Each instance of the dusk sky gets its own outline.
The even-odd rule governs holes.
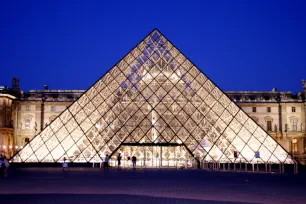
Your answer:
[[[159,30],[200,69],[218,85],[223,90],[269,91],[274,87],[281,91],[291,91],[295,93],[302,90],[301,79],[306,79],[306,1],[282,1],[278,0],[248,1],[212,1],[198,0],[181,1],[175,0],[133,1],[65,1],[61,0],[19,1],[8,0],[0,2],[0,85],[11,86],[12,77],[20,78],[21,88],[26,91],[30,89],[43,89],[43,84],[48,84],[50,89],[87,89],[155,28]]]

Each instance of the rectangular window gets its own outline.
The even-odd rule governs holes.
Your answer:
[[[267,121],[267,131],[272,131],[272,121]]]
[[[271,112],[271,107],[267,107],[267,112]]]
[[[26,105],[26,111],[30,111],[30,106],[28,105]]]
[[[31,120],[27,119],[25,121],[25,129],[30,129],[30,121]]]
[[[51,112],[56,112],[56,106],[51,106]]]
[[[252,112],[256,112],[256,110],[257,112],[256,107],[252,107]]]
[[[294,107],[292,107],[292,112],[296,112],[296,108]]]
[[[292,131],[297,131],[297,120],[293,120],[292,123]]]

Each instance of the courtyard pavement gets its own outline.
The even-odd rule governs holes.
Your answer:
[[[146,203],[159,203],[164,204],[169,203],[173,204],[190,203],[232,204],[233,203],[259,203],[274,204],[284,203],[289,204],[306,203],[306,174],[300,174],[296,175],[290,174],[275,174],[253,173],[229,172],[222,172],[199,170],[187,170],[165,169],[159,170],[151,169],[131,171],[129,168],[119,172],[115,169],[107,171],[97,168],[70,168],[65,173],[59,168],[11,168],[9,178],[0,178],[0,204],[18,203],[22,204],[27,203],[57,204],[62,203],[84,204],[88,203],[93,204],[129,203],[133,204]]]

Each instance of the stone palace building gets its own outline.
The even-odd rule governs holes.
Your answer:
[[[12,89],[1,85],[0,90],[0,153],[10,157],[27,143],[71,104],[80,97],[85,90],[50,90],[46,84],[43,90],[30,90],[26,93],[20,89],[19,80],[17,77],[12,80]],[[289,152],[302,163],[305,163],[306,145],[306,80],[302,81],[303,88],[301,92],[295,95],[290,92],[280,92],[275,89],[268,91],[261,92],[257,91],[226,91],[225,93],[234,101],[250,116],[271,135]]]

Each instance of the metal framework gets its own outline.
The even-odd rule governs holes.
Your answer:
[[[205,75],[191,62],[168,40],[161,33],[155,29],[68,108],[40,133],[33,138],[25,147],[14,155],[12,162],[61,162],[65,158],[71,162],[101,162],[101,158],[107,154],[116,157],[117,152],[136,155],[147,160],[161,160],[166,153],[166,158],[174,160],[180,159],[187,160],[192,157],[199,161],[228,163],[237,161],[248,163],[256,162],[261,163],[294,163],[289,154],[270,136],[233,102]],[[257,158],[254,157],[257,151]]]

